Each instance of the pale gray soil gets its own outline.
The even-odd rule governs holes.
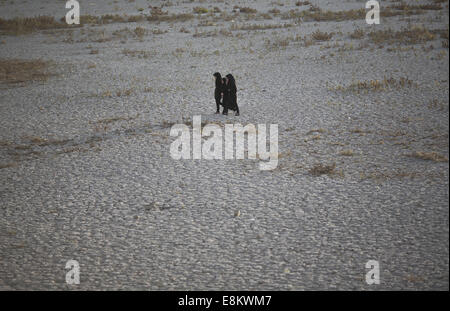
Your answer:
[[[449,195],[448,191],[449,73],[448,48],[442,47],[440,38],[414,45],[374,44],[367,35],[371,30],[412,28],[421,25],[430,30],[448,30],[448,0],[442,8],[407,17],[382,17],[381,25],[367,25],[364,20],[334,22],[298,22],[279,18],[245,20],[243,12],[231,21],[205,15],[183,22],[158,22],[121,23],[37,32],[22,36],[0,35],[0,59],[41,59],[52,62],[54,75],[44,82],[0,86],[0,289],[34,289],[257,290],[449,290]],[[201,115],[203,122],[278,123],[280,160],[277,170],[261,172],[254,160],[173,160],[170,156],[170,124],[192,119],[192,115]],[[216,116],[212,75],[216,70],[236,76],[241,116]],[[231,14],[234,5],[249,6],[263,13],[275,7],[284,12],[298,8],[295,1],[262,1],[176,2],[162,9],[171,13],[192,13],[193,7],[219,8]],[[51,15],[61,18],[66,12],[64,1],[12,1],[0,1],[0,17]],[[149,14],[148,1],[99,1],[81,6],[82,14],[98,15],[111,14]],[[344,89],[356,81],[378,80],[408,78],[412,85],[357,92]],[[364,8],[365,1],[311,1],[320,8],[335,11]],[[70,286],[65,283],[65,263],[72,258],[81,264],[81,285]],[[381,285],[365,284],[366,262],[371,259],[381,262]],[[291,38],[307,36],[316,30],[335,33],[330,41],[306,45]],[[231,30],[231,25],[292,23],[291,27],[260,30]],[[316,164],[328,165],[336,162],[335,174],[315,176],[309,170]],[[411,157],[414,152],[435,152],[445,159],[441,162]],[[363,39],[352,39],[348,36],[358,27],[366,33]],[[141,40],[132,33],[139,25],[149,31]],[[350,157],[339,154],[345,149],[354,151]],[[208,32],[222,30],[227,32],[207,36]],[[151,1],[155,7],[168,1]],[[198,25],[212,19],[210,26]],[[36,139],[51,141],[40,145]],[[289,45],[280,44],[288,37]]]

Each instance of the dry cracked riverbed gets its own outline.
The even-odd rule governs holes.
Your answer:
[[[112,1],[81,2],[82,26],[70,28],[59,21],[67,13],[63,3],[52,1],[27,1],[13,0],[0,3],[0,289],[34,290],[38,289],[253,290],[449,290],[449,270],[448,122],[449,110],[448,1],[382,1],[380,25],[366,25],[364,1],[248,1],[151,1]],[[194,115],[201,115],[203,123],[279,124],[279,165],[274,171],[259,171],[257,160],[173,160],[169,153],[171,124],[191,122]],[[215,115],[212,72],[232,73],[236,77],[241,117]],[[65,284],[66,262],[72,258],[80,263],[80,285]],[[377,260],[380,264],[380,285],[366,285],[366,261]],[[14,19],[48,14],[56,19]]]

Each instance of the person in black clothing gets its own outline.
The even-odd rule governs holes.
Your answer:
[[[225,104],[224,97],[225,99],[226,84],[227,80],[224,76],[222,79],[223,83],[222,81],[222,105],[225,111]]]
[[[219,114],[220,112],[220,105],[223,105],[223,101],[222,103],[221,101],[224,91],[224,83],[223,78],[222,78],[220,73],[218,72],[217,72],[212,75],[215,77],[215,90],[214,95],[216,103],[216,105],[217,111],[216,109],[216,114]]]
[[[224,107],[223,114],[226,115],[228,114],[228,110],[231,110],[236,111],[236,116],[239,116],[239,108],[237,104],[237,90],[235,81],[234,77],[230,74],[229,73],[226,77],[226,81],[223,99],[223,105]]]

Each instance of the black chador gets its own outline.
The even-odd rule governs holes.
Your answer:
[[[232,110],[236,112],[236,116],[240,115],[239,114],[239,108],[237,102],[237,90],[235,81],[234,77],[230,74],[229,73],[226,77],[226,81],[223,99],[223,103],[224,109],[223,114],[227,115],[228,111],[228,110]]]
[[[217,114],[220,113],[220,105],[223,105],[223,102],[221,102],[223,93],[224,93],[224,83],[220,73],[219,72],[215,72],[213,76],[215,77],[215,88],[214,95],[216,103],[216,112]]]

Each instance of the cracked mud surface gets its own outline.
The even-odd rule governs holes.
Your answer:
[[[18,36],[0,34],[0,59],[46,60],[54,74],[44,81],[0,84],[0,289],[22,289],[279,290],[337,289],[342,290],[448,290],[449,226],[448,171],[448,114],[449,82],[448,47],[442,46],[446,30],[448,43],[448,1],[442,3],[442,10],[426,10],[415,15],[383,17],[380,25],[367,25],[364,20],[310,21],[284,18],[282,14],[294,10],[308,10],[309,6],[296,6],[294,1],[279,1],[283,6],[266,1],[236,1],[237,6],[257,8],[257,15],[232,12],[233,6],[224,2],[173,2],[162,9],[172,14],[192,13],[193,7],[217,8],[233,17],[203,14],[183,21],[89,24],[73,29],[44,30]],[[173,160],[169,153],[171,124],[192,121],[193,115],[201,115],[203,123],[279,124],[279,165],[274,171],[260,171],[255,160]],[[213,72],[232,73],[236,77],[241,117],[215,115]],[[64,5],[45,1],[0,3],[0,18],[43,15],[65,16]],[[82,9],[82,14],[148,14],[148,1],[97,1]],[[419,42],[373,42],[370,31],[388,29],[399,31],[419,25],[434,35]],[[81,284],[75,287],[65,284],[65,263],[72,258],[80,262]],[[363,8],[364,2],[314,1],[323,10],[339,11]],[[365,284],[366,262],[372,259],[380,261],[381,285]],[[317,30],[333,34],[331,40],[309,42],[307,38]],[[336,166],[327,174],[312,174],[317,165]],[[364,37],[355,40],[349,36],[356,29],[363,29]],[[266,17],[258,15],[274,8],[281,11]],[[146,28],[145,36],[136,36],[135,27]]]

